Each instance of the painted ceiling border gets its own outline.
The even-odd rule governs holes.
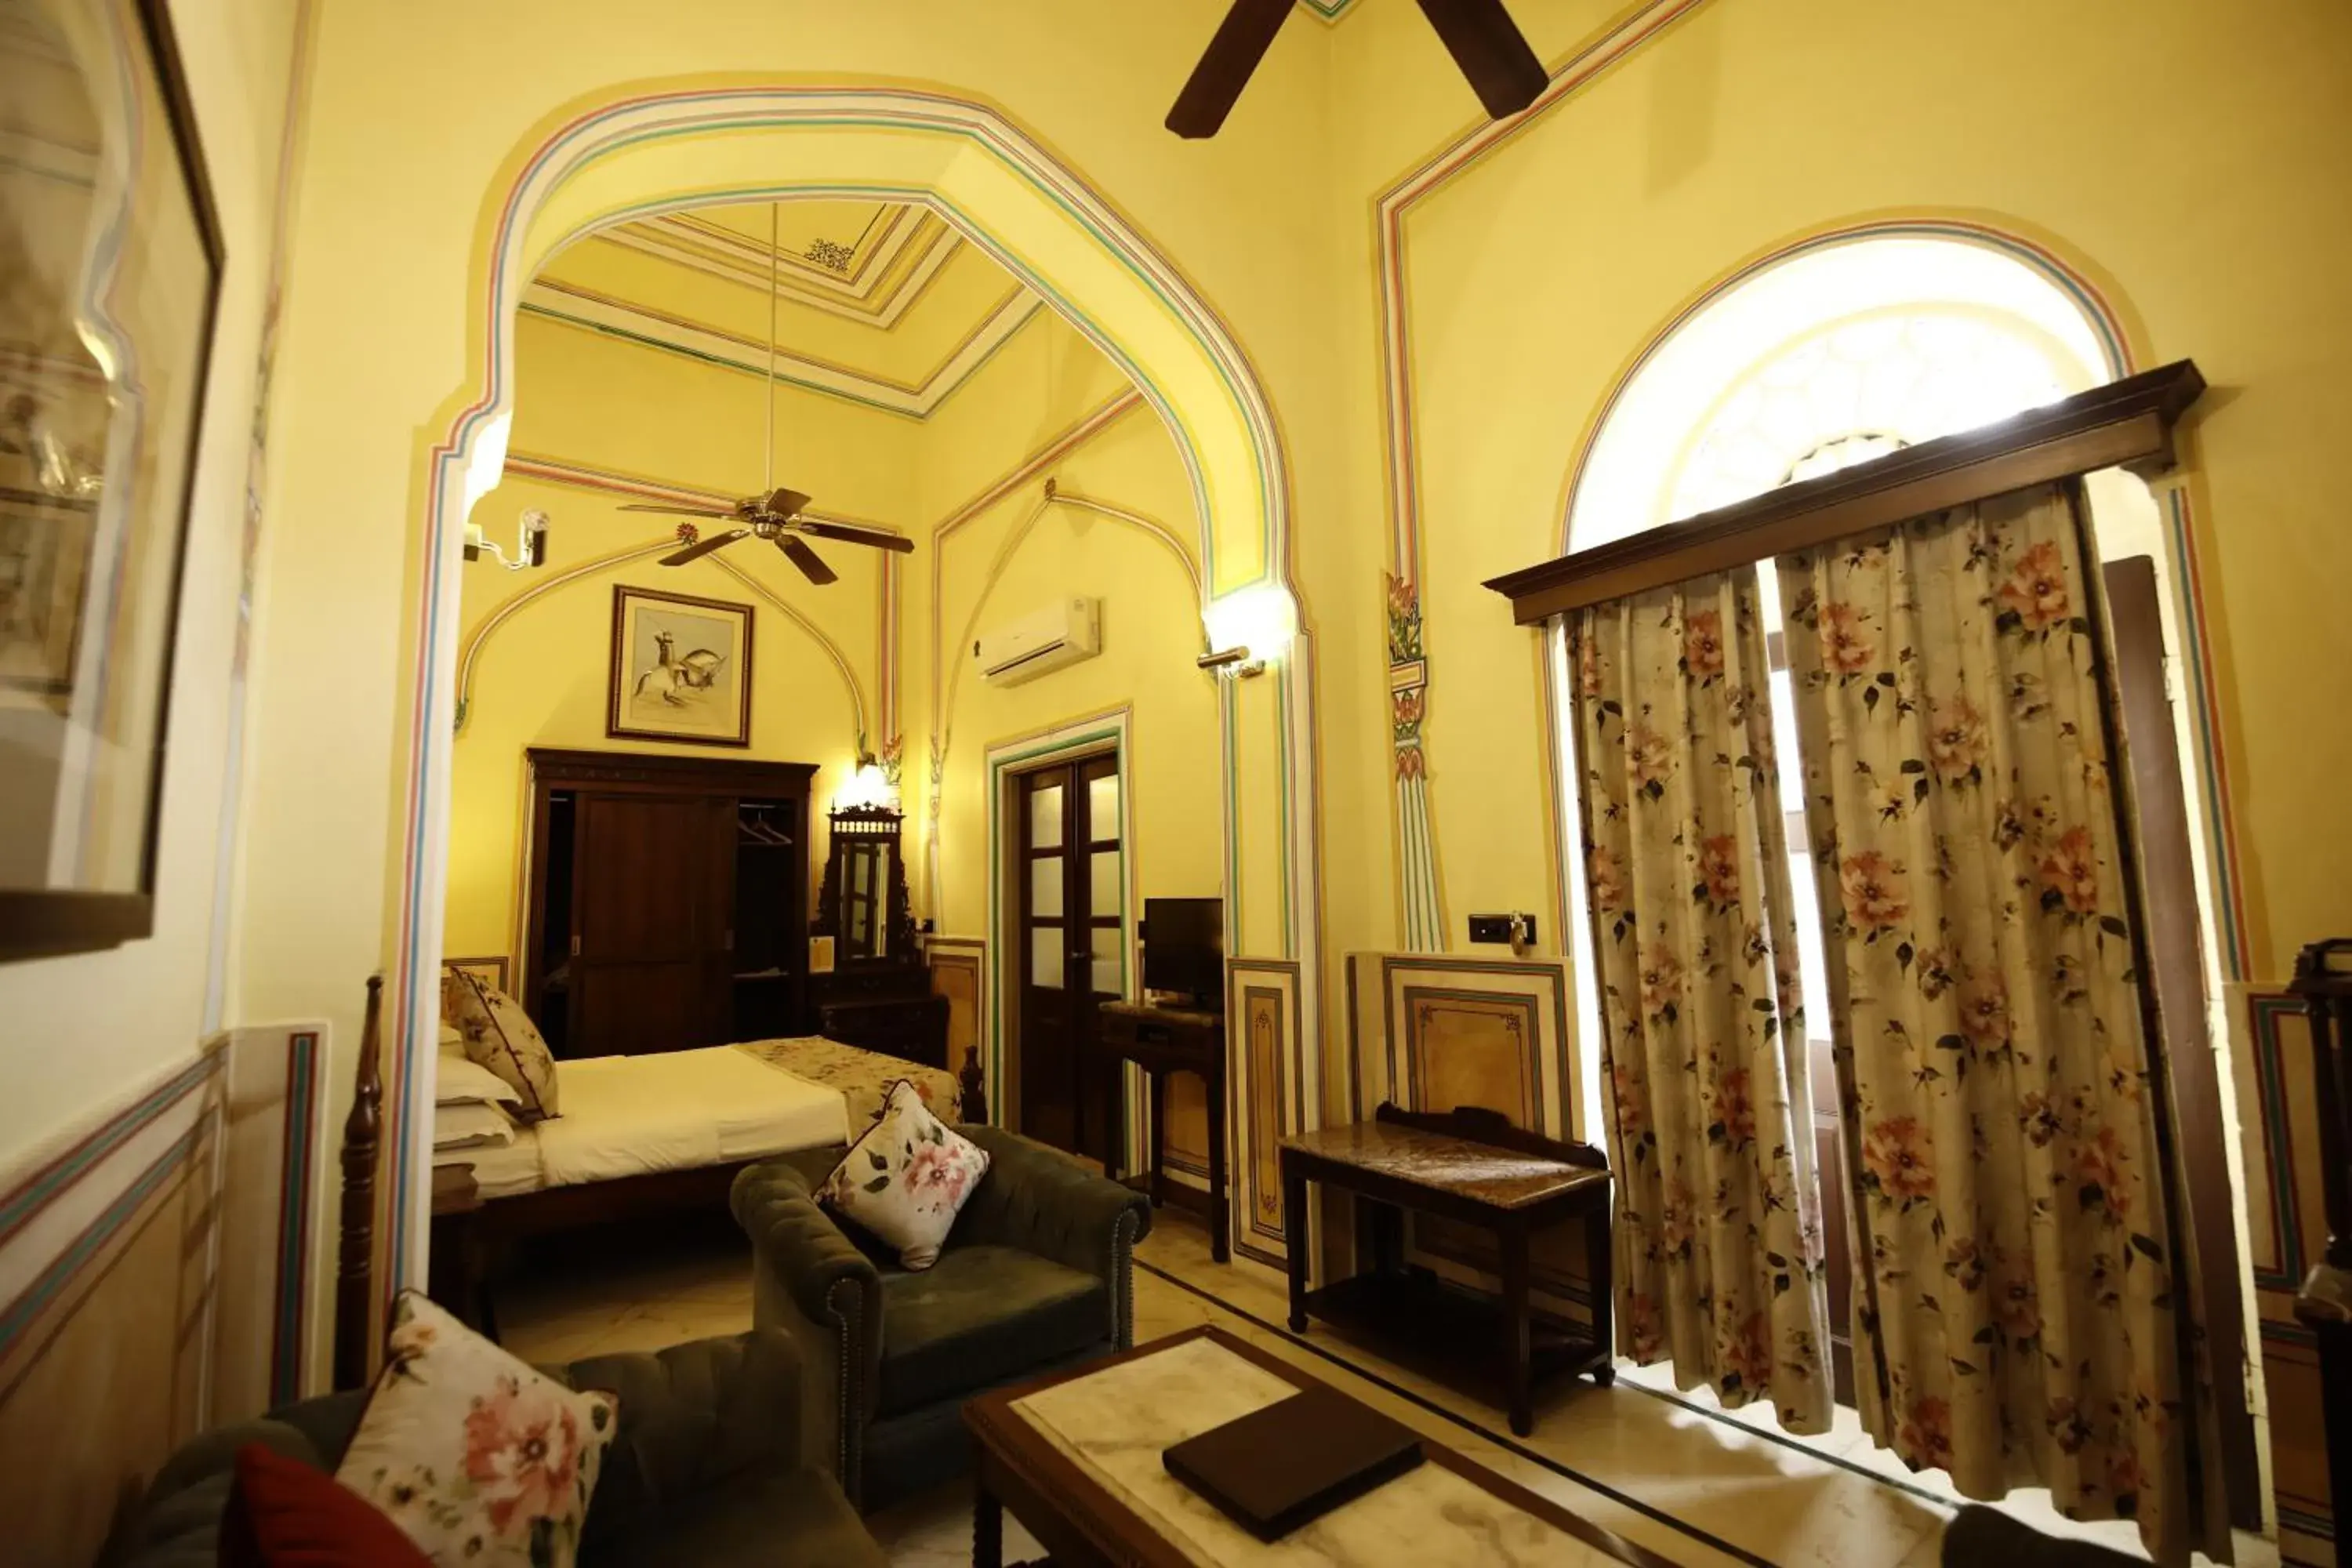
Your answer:
[[[913,266],[897,273],[886,268],[864,292],[811,287],[796,278],[780,279],[778,296],[794,304],[865,324],[891,328],[920,299],[964,241],[960,232],[938,214],[908,204],[890,204],[915,216],[918,232],[902,249],[919,244],[922,248]],[[739,287],[759,291],[763,280],[755,271],[740,271],[714,259],[701,259],[688,252],[686,241],[668,247],[641,232],[670,219],[688,216],[695,209],[616,226],[585,237],[589,242],[606,244]],[[789,252],[779,252],[781,258],[794,259]]]
[[[908,383],[811,354],[778,347],[776,379],[808,391],[839,397],[876,410],[920,420],[928,418],[1045,306],[1042,299],[1015,282],[1003,299],[980,318],[919,383]],[[564,281],[540,278],[528,284],[518,308],[520,312],[756,377],[762,374],[766,344],[709,324]]]

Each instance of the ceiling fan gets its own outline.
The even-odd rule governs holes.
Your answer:
[[[812,583],[822,586],[837,581],[837,575],[800,536],[803,534],[906,553],[915,547],[909,539],[880,530],[804,518],[802,514],[812,500],[806,493],[775,486],[773,471],[773,405],[775,376],[778,242],[777,206],[772,202],[765,452],[765,477],[761,492],[743,499],[726,508],[635,503],[621,506],[620,510],[735,521],[741,525],[698,539],[691,525],[680,525],[684,547],[660,559],[662,566],[681,566],[746,537],[772,542]]]
[[[1489,113],[1497,120],[1525,110],[1542,93],[1549,79],[1543,66],[1498,0],[1419,0],[1421,8]],[[1215,135],[1293,7],[1293,0],[1235,0],[1166,120],[1166,128],[1185,139],[1207,138]]]

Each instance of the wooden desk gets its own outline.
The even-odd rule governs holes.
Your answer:
[[[1165,1202],[1163,1074],[1190,1071],[1203,1079],[1208,1107],[1209,1221],[1213,1261],[1229,1261],[1229,1217],[1224,1117],[1226,1036],[1223,1016],[1120,1001],[1101,1003],[1098,1011],[1098,1035],[1106,1058],[1108,1152],[1105,1174],[1118,1180],[1125,1120],[1124,1075],[1116,1069],[1120,1061],[1133,1061],[1148,1078],[1151,1154],[1150,1194],[1155,1206]]]
[[[1473,1377],[1490,1367],[1498,1373],[1512,1430],[1524,1436],[1532,1429],[1532,1388],[1539,1377],[1589,1371],[1603,1387],[1613,1381],[1609,1183],[1605,1156],[1589,1145],[1562,1142],[1513,1128],[1496,1112],[1466,1107],[1446,1114],[1413,1113],[1383,1103],[1373,1121],[1285,1138],[1280,1148],[1286,1237],[1307,1236],[1307,1183],[1317,1180],[1388,1206],[1375,1215],[1373,1270],[1309,1292],[1307,1248],[1296,1243],[1289,1248],[1290,1329],[1304,1334],[1310,1315],[1419,1352],[1402,1358],[1463,1363]],[[1478,1226],[1496,1237],[1502,1283],[1500,1302],[1402,1265],[1402,1209]],[[1592,1318],[1591,1333],[1531,1314],[1528,1249],[1531,1236],[1578,1216],[1584,1220]]]

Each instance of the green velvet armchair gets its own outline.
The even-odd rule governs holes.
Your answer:
[[[679,1345],[654,1354],[600,1356],[548,1371],[568,1385],[611,1390],[620,1396],[619,1428],[604,1460],[582,1534],[581,1568],[887,1568],[887,1562],[822,1460],[801,1447],[802,1354],[786,1333],[758,1331]],[[214,1563],[237,1448],[252,1441],[326,1469],[336,1466],[356,1430],[368,1395],[362,1389],[306,1401],[265,1417],[216,1429],[192,1441],[166,1462],[105,1559],[123,1568],[205,1568]]]
[[[781,1157],[744,1170],[732,1188],[732,1210],[752,1243],[755,1325],[788,1331],[802,1345],[812,1371],[803,1414],[805,1451],[831,1455],[848,1497],[868,1512],[967,1471],[971,1445],[960,1421],[962,1403],[988,1389],[1126,1349],[1132,1341],[1131,1251],[1151,1226],[1147,1198],[1087,1170],[1058,1152],[995,1127],[965,1124],[957,1130],[989,1152],[992,1165],[962,1209],[937,1262],[928,1271],[908,1272],[870,1236],[838,1226],[812,1195],[845,1152],[840,1146]]]

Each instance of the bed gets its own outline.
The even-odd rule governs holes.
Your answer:
[[[677,1172],[733,1170],[774,1154],[844,1142],[877,1118],[891,1084],[911,1080],[929,1103],[953,1120],[961,1090],[946,1072],[820,1037],[805,1037],[644,1055],[566,1060],[556,1063],[560,1117],[520,1129],[510,1144],[455,1150],[436,1157],[436,1165],[469,1164],[476,1194],[486,1207],[563,1188],[596,1188]],[[511,1229],[511,1209],[499,1217]]]
[[[521,1238],[651,1215],[725,1210],[735,1176],[749,1164],[781,1153],[844,1143],[877,1119],[892,1085],[906,1079],[949,1120],[959,1118],[959,1102],[978,1107],[977,1085],[930,1067],[818,1037],[801,1037],[656,1053],[557,1061],[558,1116],[517,1130],[510,1143],[436,1152],[434,1173],[430,1294],[494,1339],[498,1331],[488,1277],[499,1252]]]

